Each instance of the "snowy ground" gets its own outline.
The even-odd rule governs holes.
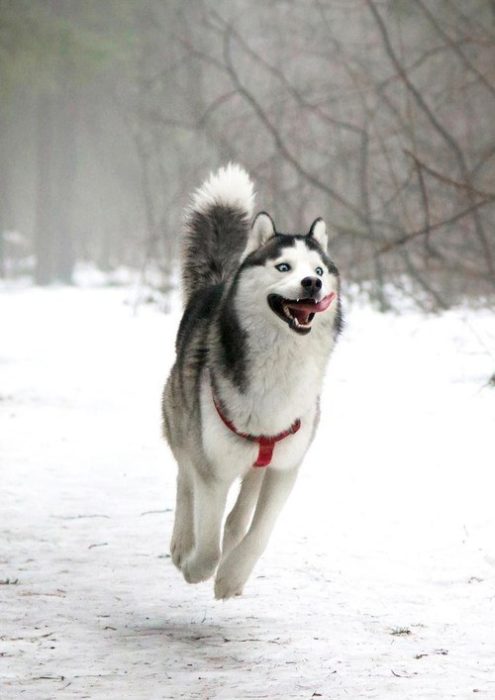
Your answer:
[[[488,312],[458,311],[427,319],[414,314],[381,316],[360,307],[349,312],[347,329],[330,366],[324,396],[322,426],[269,548],[240,599],[215,602],[211,583],[187,586],[169,561],[168,544],[172,525],[175,469],[159,430],[159,394],[170,363],[177,317],[163,316],[151,307],[140,307],[135,317],[122,289],[25,289],[0,292],[0,698],[203,699],[406,699],[495,698],[495,454],[495,389],[482,386],[495,368],[495,318]]]

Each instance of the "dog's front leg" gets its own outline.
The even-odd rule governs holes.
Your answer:
[[[228,598],[242,593],[242,589],[257,561],[267,544],[277,518],[291,491],[297,475],[298,469],[287,471],[279,471],[269,468],[264,478],[263,483],[250,529],[238,546],[234,548],[222,563],[217,573],[215,584],[215,598],[220,599]]]
[[[170,546],[172,561],[179,569],[181,569],[187,555],[191,550],[194,544],[193,517],[193,485],[191,473],[187,465],[183,463],[179,463],[179,470],[177,478],[177,487],[175,517],[174,528]]]
[[[182,565],[182,571],[187,583],[197,583],[211,577],[217,566],[221,556],[220,542],[221,526],[230,482],[223,480],[218,480],[211,477],[207,478],[197,472],[194,477],[194,547]]]
[[[263,468],[252,468],[243,479],[237,500],[225,523],[222,548],[222,559],[224,560],[239,543],[245,535],[248,529],[259,495],[265,472]]]

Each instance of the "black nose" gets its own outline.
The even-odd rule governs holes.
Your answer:
[[[308,276],[301,280],[301,284],[304,289],[312,294],[313,294],[322,288],[322,280],[318,277],[312,277]]]

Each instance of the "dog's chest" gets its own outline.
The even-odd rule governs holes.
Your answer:
[[[233,478],[244,475],[250,468],[264,468],[253,466],[259,455],[259,444],[237,435],[226,426],[214,405],[211,386],[206,372],[201,385],[201,411],[203,447],[209,463],[219,478]],[[301,427],[295,434],[291,434],[274,445],[271,463],[267,468],[282,469],[291,469],[295,467],[301,462],[310,443],[313,432],[316,413],[316,403],[301,416]],[[262,430],[251,435],[275,435],[283,431]],[[284,429],[291,428],[292,422],[285,425]]]
[[[317,401],[321,388],[324,360],[318,353],[302,354],[299,347],[290,343],[276,342],[268,346],[261,343],[251,348],[249,363],[247,388],[242,393],[228,390],[225,397],[237,419],[248,427],[250,432],[257,434],[276,434],[288,428],[294,421],[313,407]]]

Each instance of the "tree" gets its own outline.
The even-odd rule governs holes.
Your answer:
[[[3,96],[6,101],[21,89],[30,91],[35,120],[36,203],[34,247],[35,257],[35,279],[38,284],[47,284],[54,281],[71,283],[76,256],[74,209],[74,192],[78,163],[78,150],[77,146],[81,87],[96,75],[107,65],[116,49],[111,32],[106,32],[97,21],[101,19],[97,3],[90,0],[82,4],[74,0],[46,0],[42,3],[25,0],[0,0],[0,74],[4,88]],[[117,11],[123,17],[128,5],[109,2],[106,9],[109,15]]]

